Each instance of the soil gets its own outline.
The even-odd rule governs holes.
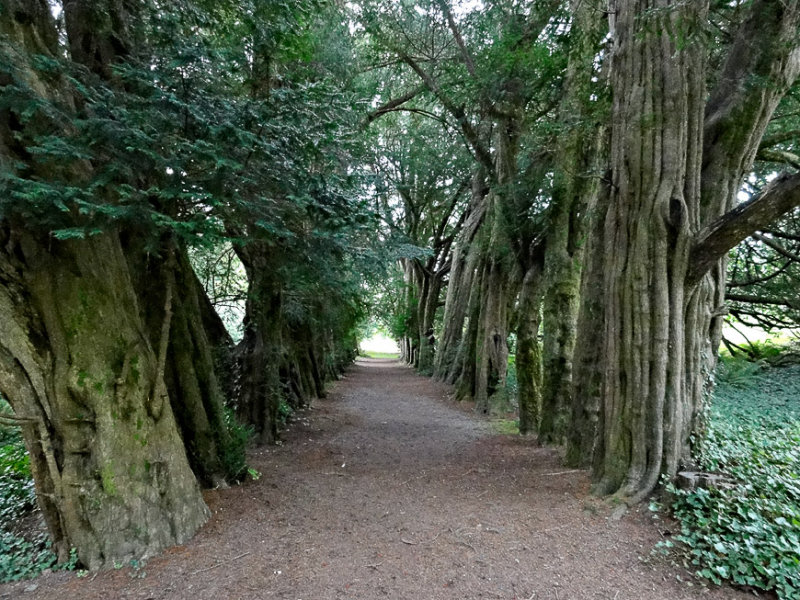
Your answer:
[[[188,544],[170,549],[137,569],[128,567],[79,577],[76,573],[48,573],[35,580],[0,586],[0,598],[85,599],[273,599],[300,600],[355,599],[453,599],[654,600],[746,598],[750,596],[730,588],[709,588],[650,551],[675,525],[654,518],[644,506],[629,511],[589,495],[588,472],[564,468],[558,449],[538,447],[533,439],[499,433],[497,426],[449,399],[451,390],[393,361],[360,359],[324,399],[296,418],[280,446],[258,448],[251,454],[251,465],[264,475],[239,486],[205,493],[214,516]]]

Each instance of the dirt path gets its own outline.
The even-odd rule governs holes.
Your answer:
[[[211,491],[206,495],[214,517],[189,544],[175,548],[148,562],[139,572],[128,568],[78,578],[75,574],[51,573],[31,582],[0,586],[0,598],[105,599],[284,599],[288,600],[375,599],[434,600],[438,599],[669,600],[692,598],[745,598],[746,594],[729,589],[710,590],[678,581],[688,577],[663,562],[649,560],[650,550],[661,535],[646,510],[620,515],[613,508],[587,495],[587,473],[564,469],[555,450],[538,448],[528,440],[496,434],[490,425],[447,400],[448,389],[393,362],[360,360],[326,398],[293,425],[283,446],[259,450],[252,455],[252,465],[264,474],[262,478],[228,490]]]

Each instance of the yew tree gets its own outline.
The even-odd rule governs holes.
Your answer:
[[[730,23],[729,41],[712,45],[708,1],[618,0],[609,5],[612,42],[610,82],[613,97],[609,169],[600,203],[603,208],[593,235],[593,248],[603,259],[592,262],[586,276],[599,283],[600,303],[594,297],[594,320],[584,321],[581,335],[597,334],[595,361],[588,370],[598,385],[598,403],[593,406],[590,398],[579,398],[586,422],[597,421],[593,468],[596,491],[636,502],[652,491],[663,474],[673,475],[682,462],[689,462],[692,434],[701,431],[707,381],[715,362],[723,312],[726,253],[745,237],[800,203],[800,174],[782,174],[746,203],[735,204],[743,178],[750,170],[770,118],[800,72],[800,2],[759,0],[739,3],[740,11]],[[591,427],[583,427],[572,438],[573,447],[581,447],[581,434],[591,436]]]
[[[243,428],[233,425],[232,408],[251,401],[238,393],[243,380],[267,373],[274,387],[253,387],[256,422],[269,439],[276,428],[278,402],[324,394],[323,383],[353,356],[359,307],[358,266],[345,253],[366,218],[352,198],[346,168],[347,99],[338,104],[328,76],[289,18],[271,20],[248,3],[187,1],[166,6],[145,0],[63,1],[59,20],[47,0],[1,0],[0,15],[0,389],[23,428],[40,505],[60,560],[74,548],[82,565],[95,568],[146,556],[188,539],[209,516],[199,486],[221,485],[245,471]],[[249,266],[252,321],[268,321],[276,350],[251,363],[232,360],[231,341],[191,263],[192,250],[220,245],[258,256]],[[278,69],[266,56],[277,47],[291,68]],[[310,5],[275,6],[275,11],[311,15]],[[280,298],[278,311],[267,299]]]

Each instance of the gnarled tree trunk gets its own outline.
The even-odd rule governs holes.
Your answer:
[[[175,416],[180,428],[192,468],[203,485],[211,487],[225,484],[226,480],[240,476],[245,466],[243,449],[232,446],[224,411],[225,401],[222,387],[218,379],[215,353],[227,348],[215,348],[208,336],[207,323],[214,316],[204,289],[194,272],[184,250],[172,247],[169,241],[163,249],[164,256],[160,259],[142,256],[132,252],[127,256],[134,280],[143,320],[146,325],[152,345],[157,347],[161,333],[160,307],[164,306],[168,293],[172,299],[172,315],[164,376]],[[217,344],[232,344],[221,323],[210,323]]]
[[[151,555],[170,545],[185,542],[209,516],[189,464],[172,411],[165,379],[168,335],[172,327],[173,299],[168,294],[156,309],[160,325],[157,345],[150,341],[119,238],[113,230],[82,240],[58,242],[31,222],[22,223],[12,214],[3,214],[0,225],[0,389],[23,424],[39,501],[60,560],[74,547],[82,563],[92,569]],[[57,33],[45,0],[0,0],[0,30],[29,54],[58,55]],[[24,148],[25,140],[36,135],[37,122],[26,123],[10,110],[0,112],[0,163],[12,170],[23,164],[21,176],[47,180],[51,174],[33,160]],[[58,97],[69,111],[70,90],[56,77],[40,79],[23,54],[12,53],[18,64],[13,65],[15,75],[26,80],[29,91],[45,100]],[[82,173],[70,172],[77,181],[86,176],[92,166],[81,164]]]
[[[594,476],[599,493],[616,493],[632,503],[640,500],[654,488],[662,474],[672,475],[689,453],[689,440],[702,406],[704,379],[716,353],[714,334],[721,290],[718,262],[739,240],[800,202],[800,176],[780,178],[745,206],[728,211],[743,174],[749,169],[759,140],[772,111],[800,70],[800,54],[796,32],[800,10],[798,2],[754,2],[732,45],[730,56],[720,79],[721,90],[712,94],[705,107],[706,50],[699,34],[706,18],[707,4],[648,0],[620,0],[616,5],[612,84],[614,96],[612,123],[610,205],[605,219],[603,282],[603,359],[601,365],[601,396]],[[732,138],[746,143],[728,147]]]
[[[173,414],[164,377],[165,356],[150,344],[118,237],[110,232],[84,241],[62,242],[44,241],[4,222],[0,270],[0,390],[25,424],[24,431],[40,504],[60,559],[66,558],[70,548],[76,548],[81,562],[91,569],[152,555],[168,546],[185,542],[209,516],[189,464]],[[171,329],[171,301],[160,308],[163,334]]]

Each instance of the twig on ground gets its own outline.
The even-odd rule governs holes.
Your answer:
[[[251,553],[248,551],[227,560],[219,562],[209,567],[202,569],[197,570],[191,573],[192,576],[204,572],[212,570],[226,564],[233,562],[246,556]]]
[[[423,545],[432,543],[437,540],[441,533],[442,532],[438,533],[432,538],[430,540],[418,542],[412,541],[401,537],[401,541],[406,544],[411,545]]]
[[[377,570],[377,568],[383,564],[383,562],[378,562],[380,563],[371,564],[367,564],[363,566],[366,568],[371,568]]]
[[[458,539],[460,540],[456,540],[456,543],[461,544],[467,547],[472,550],[472,551],[477,553],[476,549],[470,544],[465,541]]]
[[[588,471],[585,469],[573,469],[575,470],[571,470],[556,472],[546,473],[542,475],[544,476],[555,476],[576,473],[583,473]]]

